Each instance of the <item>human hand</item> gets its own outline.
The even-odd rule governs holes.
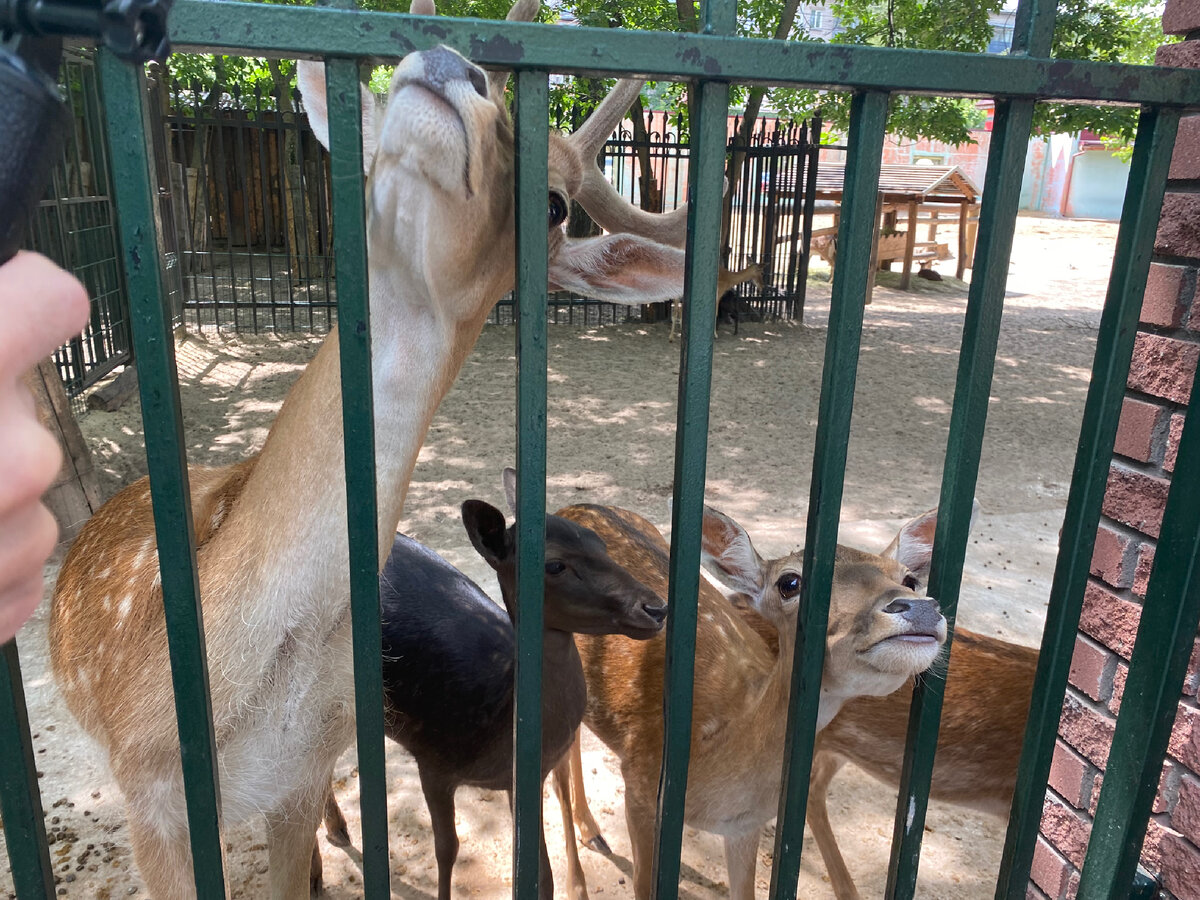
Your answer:
[[[72,276],[37,254],[22,252],[0,267],[0,398],[0,534],[0,644],[10,639],[35,609],[42,595],[42,569],[57,541],[57,523],[40,499],[59,471],[61,456],[57,440],[40,424],[32,397],[21,379],[25,373],[86,324],[89,302],[81,284]]]

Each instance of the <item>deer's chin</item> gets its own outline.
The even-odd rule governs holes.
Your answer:
[[[859,654],[873,668],[886,673],[906,677],[920,673],[932,666],[939,656],[944,640],[944,632],[939,635],[929,634],[899,633],[880,640]]]
[[[447,96],[419,82],[411,81],[392,85],[395,92],[389,103],[378,152],[403,168],[419,172],[426,180],[453,195],[469,195],[474,191],[470,179],[471,160],[469,130],[462,114]]]

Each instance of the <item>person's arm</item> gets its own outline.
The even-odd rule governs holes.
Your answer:
[[[9,640],[32,613],[42,596],[42,568],[57,542],[57,524],[40,497],[51,484],[61,465],[61,453],[56,439],[40,425],[33,399],[23,382],[23,375],[86,324],[89,304],[84,289],[76,279],[36,253],[20,253],[0,268],[0,643]]]

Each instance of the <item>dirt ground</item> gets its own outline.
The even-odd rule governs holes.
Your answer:
[[[1109,223],[1020,218],[977,490],[983,511],[969,546],[959,621],[968,628],[1035,645],[1040,634],[1116,228]],[[914,280],[909,294],[893,289],[898,275],[884,274],[866,314],[843,509],[842,542],[878,551],[903,520],[937,504],[966,294],[962,282]],[[679,360],[664,323],[597,327],[555,326],[550,331],[548,486],[550,508],[583,501],[625,506],[668,530]],[[723,326],[715,351],[707,487],[707,500],[740,520],[764,554],[776,555],[802,544],[829,295],[821,276],[812,280],[804,323],[743,323],[737,336]],[[402,529],[434,548],[498,598],[496,581],[469,544],[457,516],[461,501],[474,496],[502,506],[499,472],[514,456],[514,330],[489,325],[434,421],[414,475]],[[46,604],[19,637],[35,745],[61,897],[108,898],[144,893],[132,865],[121,799],[101,756],[68,715],[47,669]],[[260,445],[287,389],[317,347],[317,340],[240,337],[190,337],[177,347],[190,462],[216,464],[236,461]],[[919,897],[948,899],[990,896],[1002,847],[1003,822],[942,804],[932,804],[924,844]],[[865,897],[883,893],[894,806],[893,793],[849,765],[832,784],[830,806],[844,853]],[[510,821],[504,796],[464,788],[459,794],[458,827],[463,846],[455,872],[456,895],[499,899],[510,895]],[[412,760],[395,746],[388,751],[393,895],[411,900],[436,896],[436,872],[426,812]],[[631,865],[615,758],[589,735],[584,756],[590,798],[615,856],[581,851],[593,895],[629,898]],[[145,472],[142,430],[137,401],[114,413],[89,412],[80,418],[108,494]],[[689,900],[726,896],[725,867],[719,839],[686,829],[681,894]],[[262,825],[230,828],[228,870],[234,897],[264,897],[266,858]],[[360,858],[321,841],[329,898],[360,896]],[[806,839],[799,895],[817,898],[831,895],[816,848]],[[552,791],[546,790],[547,837],[561,893],[564,880],[561,823]],[[338,767],[338,794],[358,843],[353,750]],[[760,896],[765,896],[774,833],[768,827],[759,857]],[[0,847],[0,897],[12,895],[4,849]]]

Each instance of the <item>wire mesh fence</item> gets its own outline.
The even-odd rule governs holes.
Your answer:
[[[164,137],[155,154],[173,246],[166,249],[182,299],[182,317],[187,328],[249,331],[325,333],[336,319],[336,267],[332,247],[328,155],[313,135],[299,94],[276,67],[274,85],[251,90],[178,80],[154,83],[151,107],[159,112]],[[725,304],[725,320],[796,315],[803,305],[807,254],[805,234],[805,176],[815,165],[820,123],[791,124],[768,119],[758,122],[747,142],[731,137],[728,152],[738,160],[741,175],[727,199],[729,257],[722,262],[733,271],[755,263],[763,265],[763,285],[745,282]],[[600,164],[620,193],[649,211],[672,210],[686,201],[689,144],[672,126],[668,111],[648,110],[641,121],[630,119],[606,142]],[[666,312],[658,308],[631,314],[628,308],[558,291],[550,296],[548,319],[555,324],[599,325],[639,318],[654,320]],[[513,322],[511,296],[498,303],[489,321],[497,325]],[[569,113],[555,111],[556,125],[570,129]],[[741,121],[733,117],[730,135],[736,135]]]
[[[62,158],[53,173],[53,180],[30,225],[26,244],[75,274],[84,285],[91,300],[91,315],[83,332],[55,352],[54,361],[69,396],[76,397],[111,370],[130,359],[127,291],[116,238],[116,219],[110,191],[107,147],[103,137],[103,114],[91,50],[69,50],[64,60],[61,83],[71,125],[67,130]]]

